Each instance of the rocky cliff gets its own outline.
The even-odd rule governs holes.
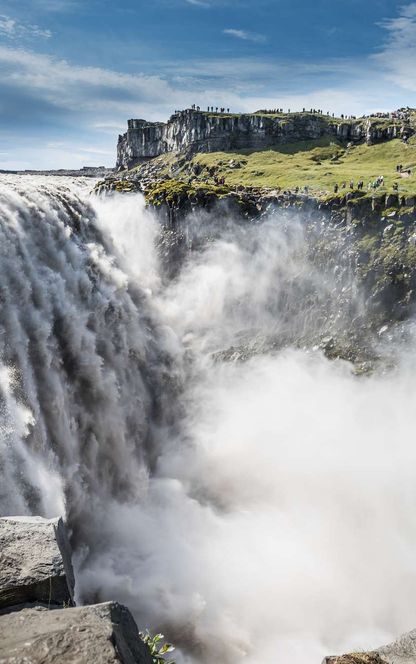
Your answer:
[[[117,151],[117,169],[130,168],[139,163],[168,152],[178,151],[187,153],[226,151],[242,149],[262,150],[280,144],[314,139],[329,136],[345,141],[359,142],[364,141],[368,143],[411,135],[413,129],[405,121],[375,118],[341,119],[315,112],[271,114],[264,113],[240,114],[210,113],[189,109],[173,114],[167,123],[154,123],[139,119],[129,119],[127,132],[119,136]]]
[[[108,602],[91,606],[74,607],[74,579],[69,542],[63,519],[44,519],[40,517],[0,517],[0,664],[42,664],[57,662],[64,664],[150,664],[154,661],[149,648],[142,639],[132,615],[127,608],[115,602]]]

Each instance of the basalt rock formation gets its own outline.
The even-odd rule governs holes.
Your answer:
[[[167,123],[151,122],[141,119],[132,119],[128,121],[128,131],[118,138],[116,167],[120,170],[132,167],[137,164],[165,153],[175,151],[188,153],[225,151],[243,149],[261,150],[280,144],[315,139],[328,136],[345,141],[372,143],[378,141],[409,136],[413,133],[413,128],[403,120],[381,121],[376,118],[362,118],[351,120],[340,119],[318,113],[291,113],[275,115],[261,113],[239,114],[211,113],[188,109],[171,115]]]
[[[50,610],[45,607],[26,608],[0,617],[0,630],[3,635],[0,645],[0,663],[5,664],[14,664],[26,662],[32,664],[44,664],[48,662],[87,664],[152,664],[152,658],[148,649],[140,638],[136,624],[127,608],[117,603],[109,602],[91,606]]]
[[[73,604],[74,580],[69,543],[62,519],[43,519],[39,517],[12,517],[0,519],[0,611],[21,604],[34,602],[60,606]]]
[[[0,519],[0,664],[44,664],[50,662],[92,664],[153,664],[150,650],[141,639],[135,621],[127,608],[115,602],[109,602],[91,606],[75,607],[73,598],[74,580],[68,537],[62,519],[45,519],[38,517],[9,517]]]

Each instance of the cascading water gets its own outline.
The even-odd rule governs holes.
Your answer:
[[[414,625],[416,522],[415,446],[411,437],[416,425],[413,325],[408,324],[406,345],[391,338],[376,347],[378,357],[395,355],[395,368],[359,378],[348,361],[329,361],[318,347],[321,336],[363,331],[366,307],[343,258],[326,265],[315,259],[323,237],[319,228],[307,234],[301,219],[276,212],[259,224],[239,223],[226,215],[197,216],[185,221],[187,241],[195,246],[169,278],[163,264],[160,222],[145,209],[141,196],[89,197],[90,181],[6,176],[0,181],[1,285],[0,344],[1,449],[1,513],[54,515],[65,512],[72,533],[80,601],[116,599],[129,605],[140,626],[161,630],[178,646],[177,661],[195,664],[232,663],[319,662],[326,653],[377,646]]]
[[[165,346],[153,325],[145,292],[117,267],[112,248],[95,224],[95,214],[88,202],[88,181],[75,186],[73,182],[22,178],[3,181],[0,192],[1,242],[1,297],[2,463],[4,474],[1,489],[2,512],[55,514],[67,506],[69,520],[76,532],[101,502],[110,496],[116,500],[134,501],[142,494],[157,441],[157,426],[163,410],[164,387],[168,382]]]

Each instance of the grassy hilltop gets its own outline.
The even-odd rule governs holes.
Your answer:
[[[367,186],[380,176],[384,176],[384,186],[377,189],[377,193],[387,193],[393,191],[393,185],[397,184],[399,194],[416,196],[416,133],[406,143],[399,139],[386,140],[372,144],[344,142],[330,136],[324,136],[318,139],[299,142],[283,143],[264,150],[256,151],[244,149],[225,152],[203,152],[188,156],[178,153],[168,153],[135,167],[131,172],[147,174],[150,170],[156,175],[172,178],[179,182],[196,185],[215,186],[219,183],[234,189],[240,186],[282,191],[308,188],[311,195],[321,199],[333,195],[335,183],[341,188],[344,181],[349,191],[349,183],[353,179],[355,189],[359,180],[364,180],[364,192],[372,196],[375,190]],[[393,125],[402,126],[402,122],[388,118],[371,118],[349,120],[322,115],[322,121],[333,124],[370,122],[373,128],[382,129]],[[267,114],[268,118],[289,119],[303,114]],[[416,112],[411,112],[409,125],[416,129]],[[412,170],[411,176],[396,171],[397,164],[403,165],[403,171]]]
[[[345,182],[348,188],[350,180],[354,180],[354,187],[360,179],[364,179],[364,187],[381,175],[384,175],[385,189],[390,191],[396,181],[402,193],[416,193],[416,176],[406,177],[396,171],[396,166],[401,163],[404,169],[414,170],[416,166],[416,137],[412,137],[407,144],[397,139],[370,146],[364,144],[348,147],[325,138],[307,142],[282,145],[273,150],[249,153],[242,151],[235,153],[211,153],[198,155],[192,159],[192,163],[202,165],[203,169],[199,177],[203,178],[208,166],[216,166],[220,177],[224,178],[226,184],[274,188],[279,187],[284,190],[291,190],[308,186],[311,193],[322,197],[332,192],[336,183],[340,186]],[[229,161],[233,161],[240,166],[236,168]]]
[[[358,372],[366,373],[376,360],[368,352],[366,334],[384,329],[414,314],[416,302],[416,132],[406,140],[387,138],[368,144],[365,132],[361,141],[349,142],[326,135],[314,140],[284,142],[262,150],[241,150],[222,152],[170,152],[147,161],[128,171],[121,171],[97,184],[97,191],[143,192],[148,204],[160,210],[163,230],[160,242],[161,252],[171,274],[175,274],[175,267],[190,249],[189,240],[181,224],[194,209],[213,211],[218,204],[236,214],[236,218],[248,220],[256,219],[278,206],[290,213],[302,210],[306,230],[313,235],[319,227],[319,240],[315,243],[313,260],[319,265],[337,267],[341,257],[352,271],[363,294],[368,320],[354,319],[354,326],[342,338],[335,335],[327,345],[327,332],[322,332],[322,347],[329,358],[339,357],[353,362]],[[390,118],[373,118],[382,130],[394,124]],[[416,113],[412,112],[410,120],[411,130],[416,128]],[[371,186],[382,175],[384,183],[376,188]],[[356,189],[359,180],[364,182],[363,190]],[[392,136],[388,130],[382,136]],[[368,123],[369,118],[357,120]],[[207,239],[212,231],[207,228]],[[337,183],[339,192],[333,192]]]
[[[377,189],[379,193],[393,191],[393,185],[397,182],[399,195],[416,195],[416,137],[412,137],[407,144],[397,139],[369,146],[364,144],[347,147],[335,141],[324,138],[306,142],[280,145],[274,149],[257,152],[242,150],[235,152],[219,152],[198,154],[188,160],[184,160],[183,155],[171,153],[157,157],[150,162],[159,176],[169,176],[179,181],[197,183],[215,184],[218,179],[224,179],[224,184],[232,188],[241,185],[247,187],[288,190],[308,186],[310,194],[324,198],[333,193],[336,182],[340,188],[345,181],[348,189],[350,180],[354,180],[354,188],[360,179],[364,179],[364,190],[370,195],[374,194],[374,189],[367,189],[367,185],[382,175],[384,179],[384,186]],[[412,176],[397,172],[395,167],[401,163],[405,171],[411,168]],[[148,163],[132,169],[135,173],[146,170]]]

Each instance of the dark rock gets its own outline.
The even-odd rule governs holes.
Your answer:
[[[64,524],[61,518],[48,520],[40,517],[0,517],[0,610],[8,609],[16,605],[35,602],[61,606],[73,604],[74,580],[70,548]]]
[[[135,621],[127,608],[117,603],[111,602],[92,606],[50,610],[44,607],[31,608],[0,616],[0,632],[2,636],[0,643],[0,664],[46,664],[44,662],[62,664],[152,664],[152,658],[149,650],[140,638]]]
[[[385,207],[388,208],[394,207],[398,206],[399,202],[399,200],[397,194],[386,194],[385,201]]]

